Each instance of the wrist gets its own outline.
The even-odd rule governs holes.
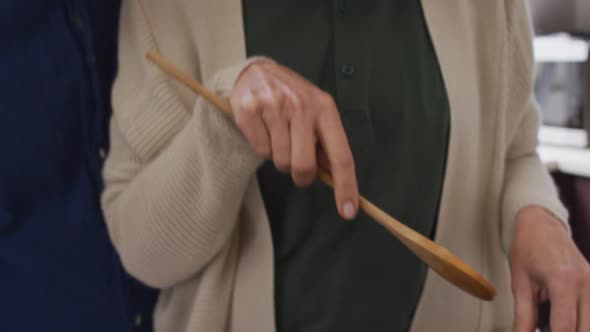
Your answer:
[[[567,233],[570,233],[564,221],[561,220],[553,214],[548,210],[539,206],[531,205],[523,208],[519,210],[516,216],[515,221],[515,229],[519,229],[519,226],[524,225],[533,224],[538,226],[540,222],[541,223],[546,226],[549,226],[561,229]]]

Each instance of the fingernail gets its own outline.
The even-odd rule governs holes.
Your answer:
[[[350,202],[346,202],[343,206],[343,213],[345,218],[349,220],[353,219],[355,214],[355,208],[353,203],[349,201]]]

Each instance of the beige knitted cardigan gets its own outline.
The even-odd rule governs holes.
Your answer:
[[[143,5],[136,0],[123,1],[120,31],[119,71],[113,92],[114,114],[111,125],[111,150],[104,171],[106,187],[103,197],[103,205],[111,237],[128,271],[146,284],[162,289],[155,315],[157,331],[215,332],[219,331],[274,332],[273,283],[273,252],[269,226],[255,174],[259,162],[232,123],[146,61],[144,53],[157,46],[165,56],[221,94],[227,95],[246,61],[241,6],[240,0],[144,0]],[[498,290],[496,301],[484,303],[456,289],[434,274],[429,272],[413,325],[413,331],[498,331],[511,326],[512,306],[506,250],[510,241],[515,214],[523,206],[534,204],[545,207],[563,220],[567,218],[550,178],[536,154],[538,115],[531,96],[532,72],[530,27],[523,0],[422,0],[427,21],[441,66],[451,106],[451,129],[446,173],[439,216],[436,241],[452,250],[491,280]]]

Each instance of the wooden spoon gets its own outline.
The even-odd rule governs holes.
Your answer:
[[[360,208],[367,214],[397,237],[403,244],[443,278],[472,295],[484,300],[489,301],[495,297],[495,288],[475,270],[445,248],[418,233],[387,214],[361,195],[360,200]],[[181,82],[200,95],[217,108],[229,116],[233,117],[229,101],[209,91],[200,83],[192,78],[164,59],[162,55],[155,51],[150,51],[147,55],[148,59],[159,66],[164,71]],[[321,180],[333,188],[332,176],[324,170],[319,170],[318,175]]]

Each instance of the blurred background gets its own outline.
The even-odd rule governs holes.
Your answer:
[[[590,261],[590,0],[529,0],[536,34],[534,44],[536,68],[535,93],[542,111],[542,126],[539,137],[540,141],[539,153],[544,162],[550,170],[560,190],[561,198],[571,213],[570,221],[574,239],[586,257]],[[546,306],[541,308],[544,328],[548,331],[546,322],[550,308]]]

